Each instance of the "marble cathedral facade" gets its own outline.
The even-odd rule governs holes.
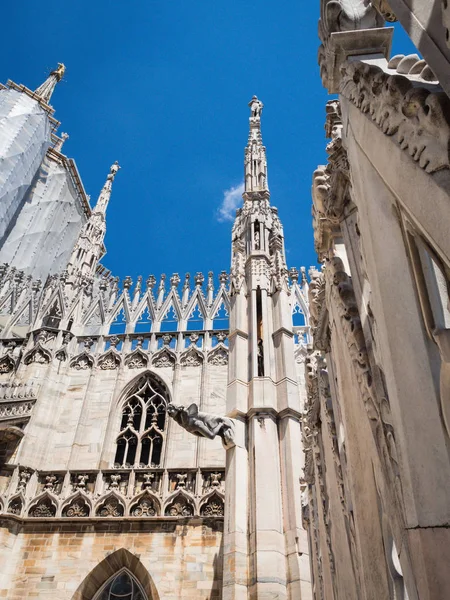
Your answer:
[[[450,338],[449,286],[450,270],[449,202],[450,182],[450,10],[447,2],[388,0],[321,0],[319,65],[322,82],[333,98],[325,105],[328,162],[315,170],[312,185],[314,240],[321,269],[287,269],[282,225],[268,189],[266,152],[261,135],[262,104],[255,96],[250,103],[249,137],[245,152],[245,192],[232,229],[231,273],[201,274],[120,281],[102,266],[107,209],[119,164],[114,164],[92,209],[74,161],[65,155],[50,99],[65,70],[61,64],[35,92],[8,80],[0,93],[0,599],[55,598],[62,600],[284,599],[289,600],[439,600],[450,597],[450,462],[449,458]],[[423,56],[391,54],[392,22],[398,18]]]
[[[304,269],[286,268],[282,225],[276,208],[271,205],[267,177],[266,151],[261,136],[262,104],[255,96],[250,103],[249,139],[245,152],[245,193],[232,230],[232,261],[230,273],[161,276],[119,281],[100,262],[105,250],[106,212],[119,166],[115,162],[92,209],[74,161],[65,155],[50,99],[65,70],[61,64],[35,92],[9,81],[0,90],[0,430],[0,599],[53,598],[60,600],[141,600],[279,598],[311,598],[308,535],[302,524],[302,466],[301,418],[306,397],[304,367],[309,341],[308,281]],[[301,321],[294,327],[293,312]]]

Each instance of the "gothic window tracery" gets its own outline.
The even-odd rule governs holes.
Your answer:
[[[125,569],[121,571],[110,578],[110,579],[95,596],[93,600],[148,600],[147,596],[140,585],[129,571]]]
[[[116,443],[116,453],[114,462],[116,467],[125,466],[157,466],[161,463],[162,451],[165,437],[166,419],[166,407],[169,401],[164,387],[150,374],[142,377],[128,395],[122,409],[121,430]]]

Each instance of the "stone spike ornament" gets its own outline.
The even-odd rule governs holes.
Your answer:
[[[35,94],[40,97],[41,100],[48,104],[50,100],[57,83],[59,83],[64,76],[66,67],[63,63],[58,63],[57,68],[51,72],[45,81],[35,90]]]
[[[110,171],[108,175],[104,185],[100,193],[94,212],[99,213],[105,214],[110,199],[112,188],[112,183],[114,180],[117,173],[121,167],[119,166],[118,161],[114,161],[116,162],[110,167]]]
[[[264,104],[254,95],[249,103],[251,114],[249,120],[249,136],[247,145],[245,149],[245,192],[268,191],[266,149],[262,142],[261,125],[261,116]]]
[[[64,142],[69,138],[69,134],[64,132],[62,132],[60,138],[58,138],[53,148],[54,151],[61,153]]]

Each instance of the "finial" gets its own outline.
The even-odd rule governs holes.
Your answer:
[[[121,167],[119,166],[118,161],[114,161],[116,162],[110,167],[110,171],[108,175],[105,183],[100,193],[94,212],[102,212],[104,215],[111,195],[112,184],[118,171]]]
[[[58,138],[54,146],[53,145],[53,150],[54,150],[60,153],[62,149],[64,142],[69,138],[69,134],[63,132],[60,137],[61,138]]]
[[[257,97],[258,96],[254,95],[248,105],[250,107],[251,113],[251,118],[255,118],[260,119],[264,105],[263,104]]]
[[[41,98],[44,102],[48,104],[50,100],[57,83],[62,79],[65,73],[65,65],[59,62],[57,68],[51,72],[45,81],[35,90],[35,94]]]

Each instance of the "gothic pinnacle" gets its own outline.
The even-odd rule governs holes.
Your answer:
[[[35,90],[35,94],[41,98],[47,105],[50,100],[57,83],[61,81],[65,73],[65,65],[59,62],[57,68],[51,72],[45,81]]]
[[[112,184],[118,171],[121,167],[119,165],[117,160],[111,167],[105,183],[100,193],[94,212],[101,212],[105,214],[109,201],[111,194]]]
[[[264,104],[254,95],[248,105],[250,107],[249,130],[249,136],[247,145],[245,151],[245,192],[255,192],[268,191],[267,178],[267,165],[265,148],[262,141],[261,128],[261,116]]]

